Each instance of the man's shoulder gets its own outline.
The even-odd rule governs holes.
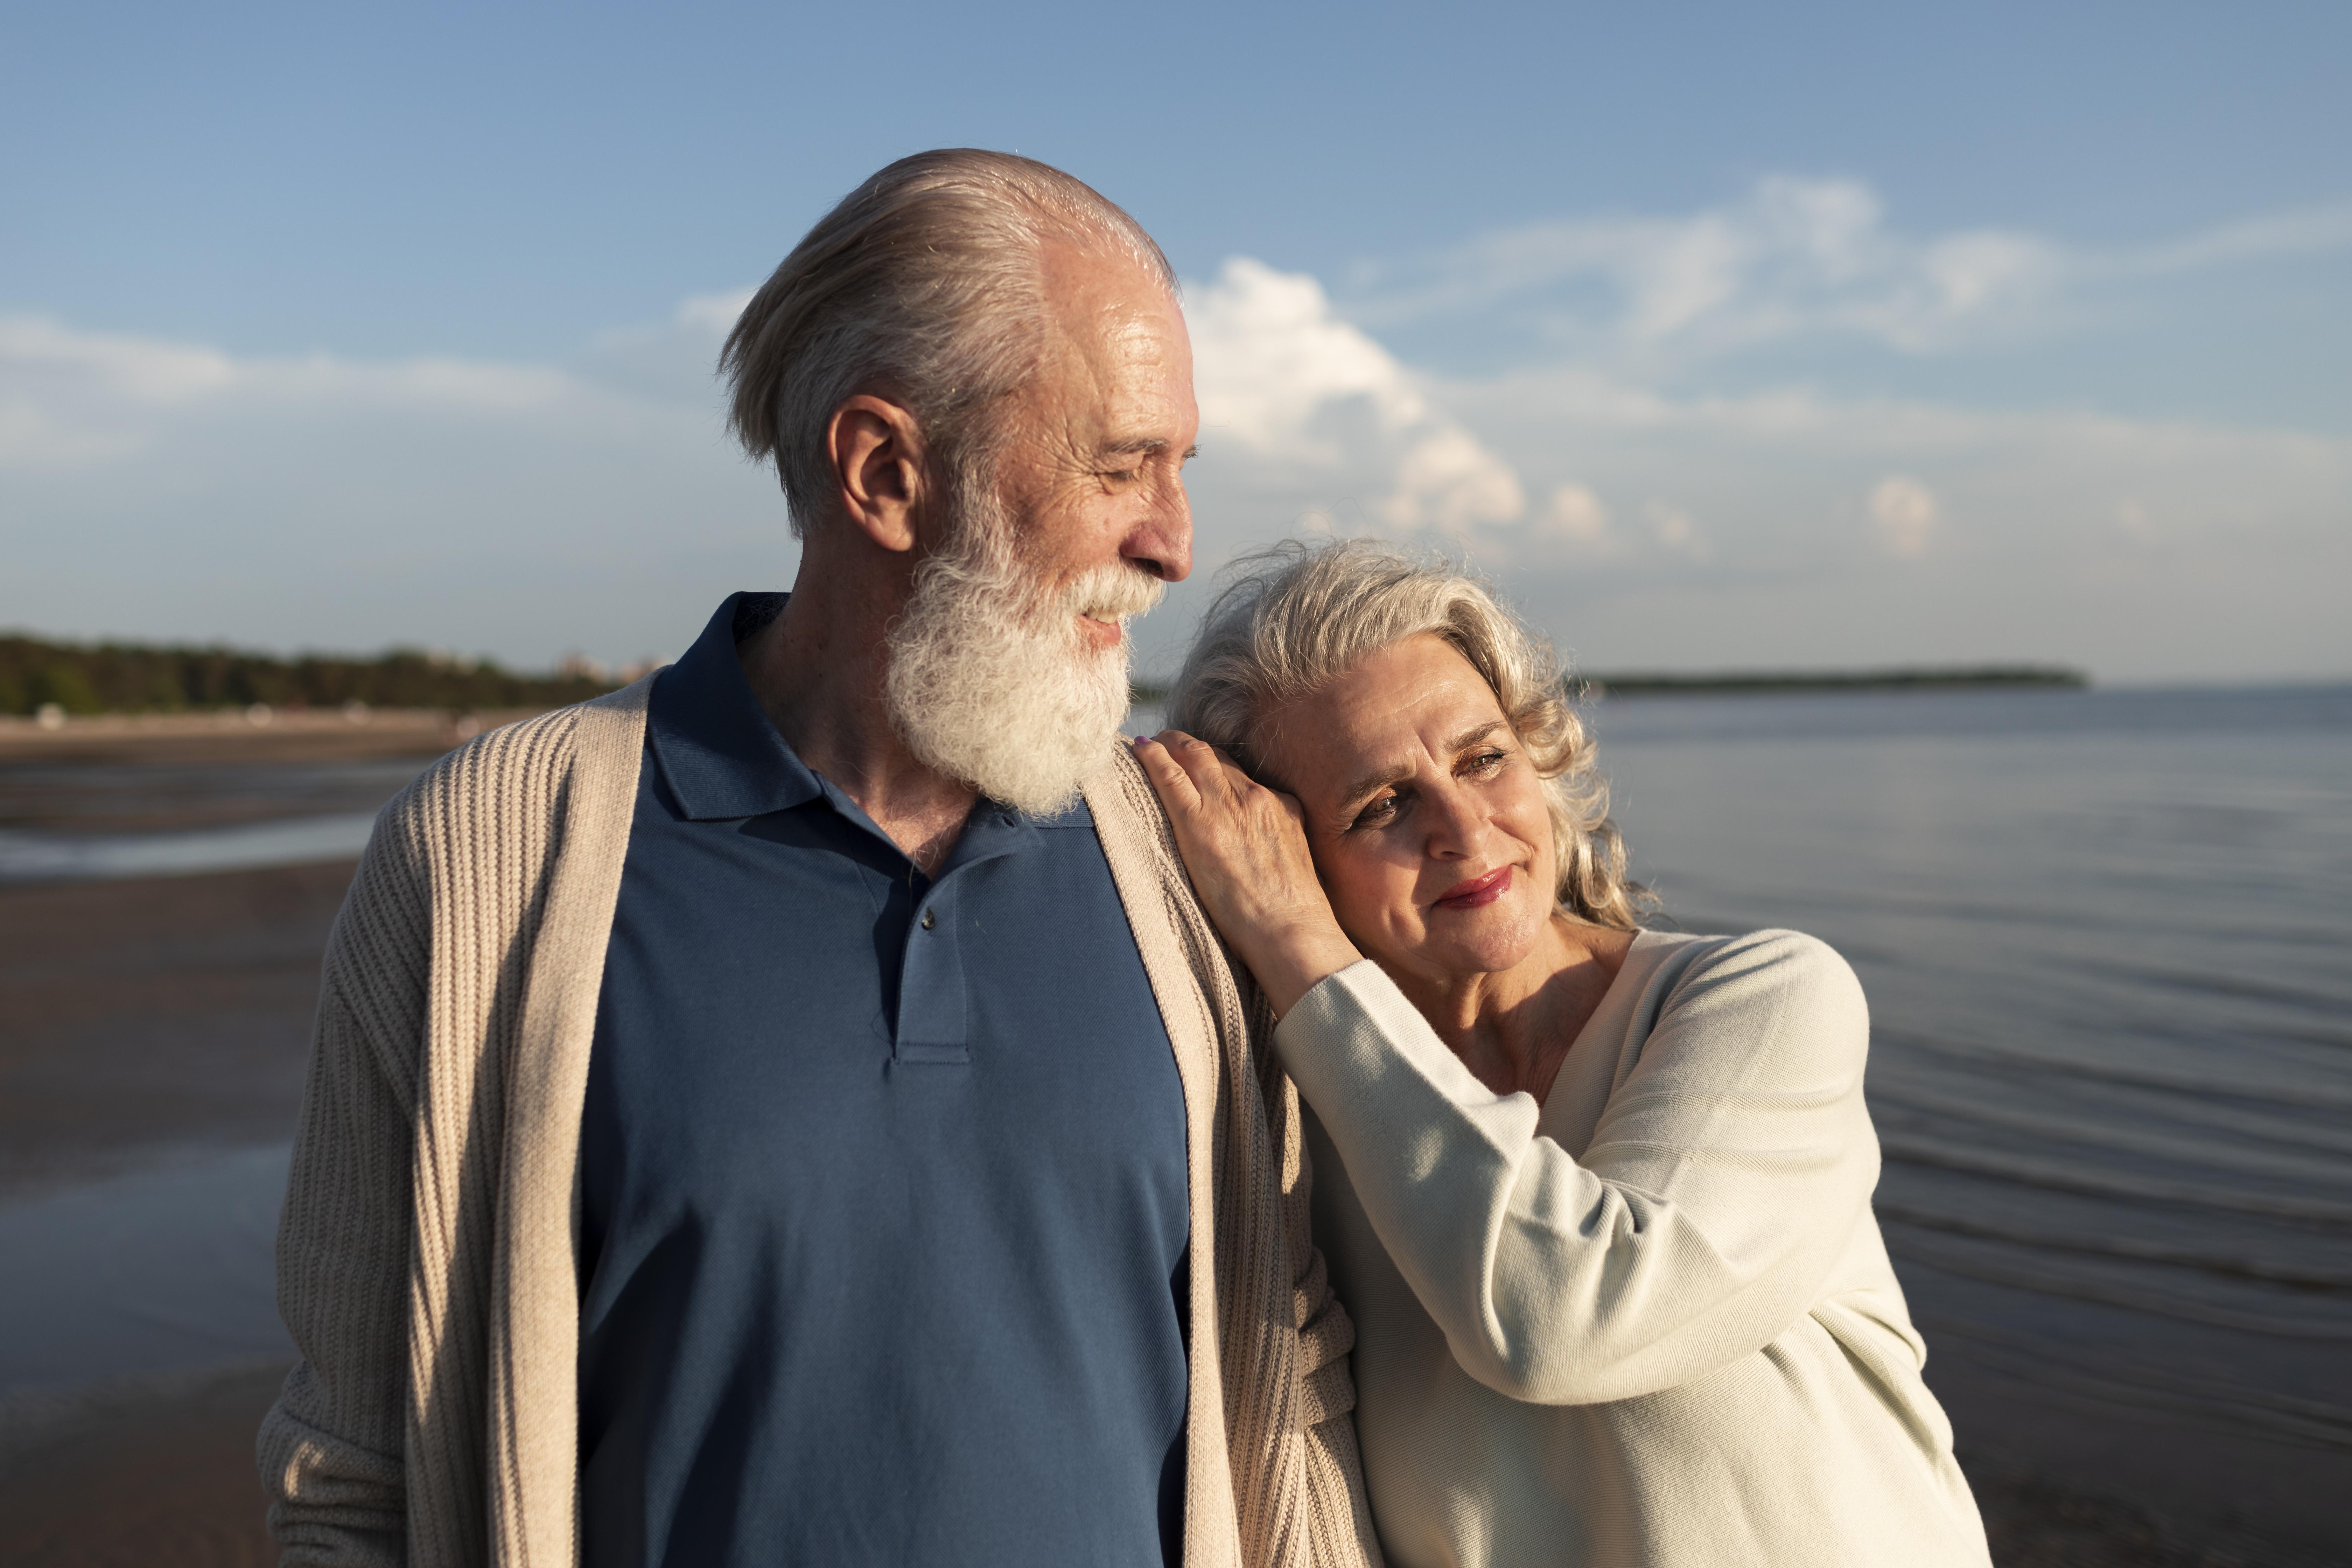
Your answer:
[[[419,849],[455,848],[485,837],[492,841],[544,828],[579,805],[582,783],[601,782],[610,787],[625,770],[631,796],[642,742],[650,676],[625,689],[488,730],[436,760],[387,805],[379,819],[378,835],[394,832],[418,841]]]

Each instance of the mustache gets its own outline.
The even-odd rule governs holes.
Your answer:
[[[1148,613],[1160,603],[1168,586],[1162,579],[1142,567],[1121,563],[1091,569],[1061,590],[1055,608],[1066,615],[1081,615],[1096,620],[1122,622]]]

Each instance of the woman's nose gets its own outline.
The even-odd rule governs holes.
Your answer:
[[[1427,852],[1434,858],[1452,859],[1475,859],[1489,828],[1485,815],[1466,792],[1454,788],[1438,792],[1426,798],[1429,806]]]

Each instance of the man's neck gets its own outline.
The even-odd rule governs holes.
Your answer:
[[[887,664],[887,628],[903,605],[904,585],[856,579],[866,574],[825,572],[815,550],[807,550],[793,593],[782,614],[739,647],[738,655],[755,696],[772,723],[802,761],[848,795],[928,875],[935,873],[955,844],[977,798],[976,791],[926,766],[908,751],[889,721],[885,690]],[[825,584],[814,592],[801,591],[814,580]]]

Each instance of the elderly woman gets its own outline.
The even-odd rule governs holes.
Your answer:
[[[1862,1093],[1868,1020],[1857,981],[1832,950],[1787,931],[1725,939],[1643,931],[1585,736],[1542,647],[1474,582],[1362,541],[1261,556],[1215,603],[1171,699],[1171,730],[1137,744],[1203,900],[1278,1014],[1276,1047],[1310,1110],[1317,1233],[1357,1325],[1358,1427],[1381,1541],[1399,1565],[1759,1564],[1916,1568],[1987,1563],[1984,1535],[1869,1205],[1880,1161]]]

